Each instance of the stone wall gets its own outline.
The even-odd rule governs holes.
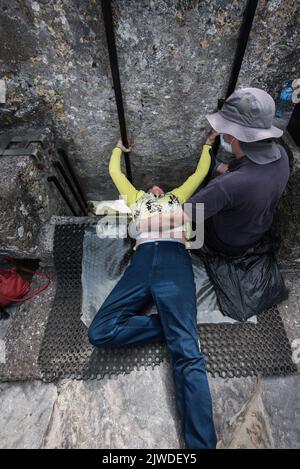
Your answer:
[[[52,215],[63,216],[72,214],[70,207],[64,200],[59,191],[52,181],[48,181],[48,175],[55,176],[59,184],[76,214],[80,214],[80,207],[76,205],[76,201],[70,189],[61,175],[53,166],[53,162],[59,161],[62,165],[63,162],[56,150],[54,143],[54,137],[49,128],[44,128],[39,131],[25,133],[28,141],[24,141],[24,134],[16,135],[15,131],[11,136],[7,131],[6,138],[10,137],[7,150],[1,154],[0,211],[0,245],[1,253],[6,253],[23,257],[52,257],[52,239],[53,233],[49,231],[48,223]],[[0,137],[0,154],[4,143]]]
[[[135,144],[131,159],[135,184],[143,188],[154,182],[166,181],[178,185],[194,169],[201,147],[202,139],[208,128],[204,115],[215,109],[218,98],[223,97],[227,84],[242,16],[246,1],[202,0],[130,0],[112,0],[122,85],[129,132],[133,134]],[[102,17],[100,0],[2,0],[0,12],[0,59],[0,79],[5,79],[7,87],[7,102],[0,105],[0,125],[3,132],[10,127],[40,125],[51,126],[61,142],[67,149],[88,198],[99,199],[117,194],[108,176],[108,163],[111,149],[119,133],[116,110]],[[266,89],[275,97],[283,81],[300,76],[299,57],[299,2],[295,0],[260,0],[239,82],[241,86],[256,85]]]

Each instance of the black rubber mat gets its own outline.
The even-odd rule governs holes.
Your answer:
[[[100,378],[106,375],[119,374],[143,367],[154,367],[165,359],[169,359],[167,350],[164,343],[151,344],[140,346],[105,349],[95,349],[88,342],[87,329],[80,319],[82,290],[81,283],[82,250],[85,224],[68,224],[55,226],[54,255],[58,279],[58,286],[56,296],[46,329],[39,359],[39,364],[45,381],[53,381],[59,378],[73,378],[77,379]],[[292,351],[279,313],[276,306],[259,315],[257,324],[244,323],[226,324],[209,324],[201,325],[200,330],[201,347],[205,357],[208,372],[214,376],[218,375],[224,378],[257,375],[284,375],[297,371],[291,359]]]

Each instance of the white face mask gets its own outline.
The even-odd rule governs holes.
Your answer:
[[[228,143],[224,140],[224,134],[220,134],[220,142],[221,146],[225,149],[224,150],[230,153],[234,153],[232,147],[232,145]]]

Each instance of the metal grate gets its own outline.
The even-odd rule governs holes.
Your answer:
[[[85,224],[68,224],[55,226],[54,255],[58,279],[58,287],[52,310],[50,314],[39,358],[39,364],[45,381],[53,381],[59,378],[72,378],[76,379],[101,378],[106,375],[126,373],[142,367],[155,367],[164,359],[169,360],[168,352],[164,343],[148,344],[141,346],[104,349],[94,349],[88,342],[86,326],[80,321],[81,309],[81,274],[82,250]],[[257,324],[244,323],[226,324],[207,324],[200,327],[201,348],[205,356],[207,370],[211,375],[225,378],[258,375],[285,375],[296,371],[296,367],[291,360],[292,352],[278,309],[274,307],[259,315]]]

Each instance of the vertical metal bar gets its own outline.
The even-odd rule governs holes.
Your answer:
[[[218,100],[218,110],[222,109],[222,107],[225,101],[234,91],[236,86],[241,68],[245,53],[254,18],[256,10],[258,4],[258,0],[248,0],[246,7],[243,14],[243,19],[237,40],[237,44],[234,58],[226,93],[226,98]],[[220,142],[218,137],[212,147],[213,154],[216,156],[219,148]]]
[[[101,0],[104,23],[106,34],[111,70],[114,87],[115,96],[118,114],[120,129],[121,137],[124,145],[128,148],[128,142],[124,110],[120,78],[117,54],[114,31],[113,24],[111,4],[110,0]],[[129,157],[129,153],[124,153],[126,171],[128,180],[132,183],[132,175],[130,161]]]
[[[248,0],[246,6],[242,23],[237,41],[237,45],[236,49],[229,82],[227,87],[226,98],[234,92],[238,79],[244,56],[252,26],[256,10],[258,4],[258,0]]]
[[[50,176],[47,178],[48,182],[53,182],[57,188],[61,195],[64,200],[68,206],[74,216],[78,216],[69,198],[65,192],[63,188],[56,177],[54,176]]]
[[[87,204],[85,198],[85,197],[82,191],[76,175],[70,163],[69,158],[65,150],[61,148],[60,147],[57,151],[62,158],[65,165],[72,178],[72,179],[80,197],[81,201],[85,208],[87,208]]]
[[[81,211],[84,215],[88,215],[88,213],[85,207],[82,203],[80,198],[74,188],[72,183],[70,179],[66,173],[64,168],[60,162],[58,161],[53,161],[53,166],[59,171],[69,188]]]

